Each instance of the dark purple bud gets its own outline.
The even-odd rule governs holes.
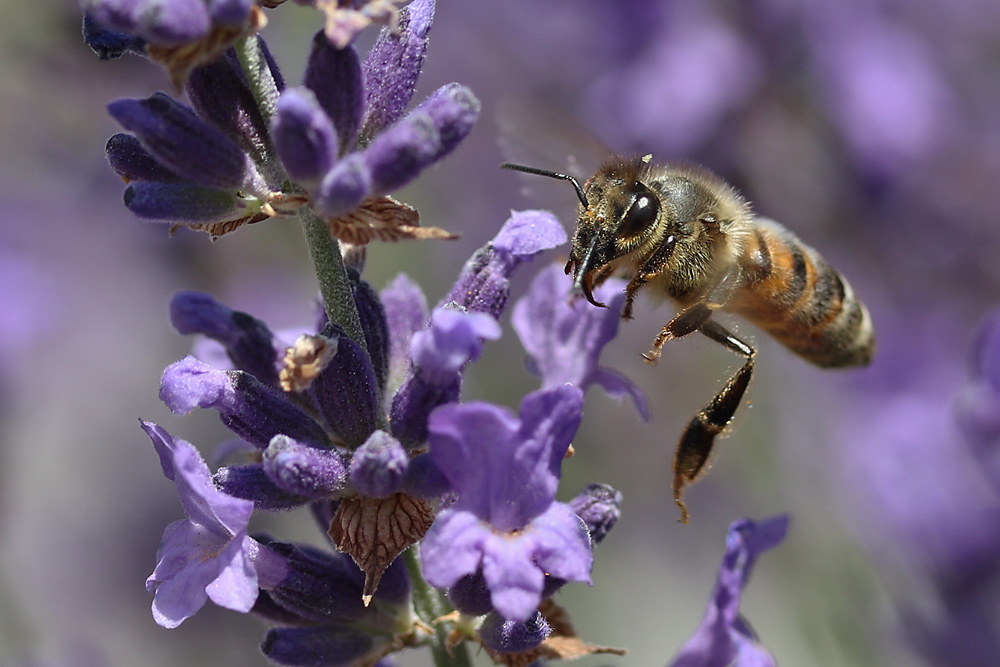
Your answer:
[[[357,139],[364,109],[364,87],[360,60],[356,50],[350,44],[341,50],[332,45],[323,31],[319,31],[314,37],[304,79],[304,85],[313,91],[319,104],[332,121],[338,136],[339,154],[343,154],[352,148]]]
[[[349,268],[348,273],[354,289],[354,300],[358,310],[369,356],[378,384],[380,394],[384,393],[388,372],[389,338],[387,317],[378,293],[370,284],[360,278],[357,273]]]
[[[363,444],[376,428],[379,404],[378,385],[369,357],[361,347],[347,336],[336,325],[328,324],[322,334],[325,338],[336,340],[336,353],[311,383],[307,391],[331,429],[348,447],[355,448]]]
[[[109,60],[119,58],[127,52],[142,54],[145,48],[145,40],[130,34],[107,28],[94,21],[90,14],[84,14],[82,29],[84,41],[101,60]]]
[[[373,433],[364,444],[355,451],[350,463],[350,481],[362,495],[373,498],[386,498],[400,489],[408,468],[409,456],[399,441],[383,431],[379,430]]]
[[[96,22],[108,28],[136,35],[156,44],[178,44],[197,39],[207,34],[212,26],[205,0],[173,0],[166,2],[159,0],[84,0],[81,4],[83,11],[91,15]]]
[[[567,237],[560,223],[549,212],[529,210],[514,212],[493,240],[474,254],[466,263],[455,285],[442,302],[455,304],[472,312],[485,312],[498,319],[506,307],[510,289],[510,280],[516,268],[542,251],[565,243]]]
[[[205,0],[211,20],[214,24],[223,26],[236,27],[243,25],[247,21],[251,9],[254,4],[253,0]]]
[[[253,501],[256,509],[264,511],[282,511],[296,508],[309,503],[311,499],[290,493],[275,484],[264,470],[262,464],[251,464],[249,465],[220,467],[212,476],[213,483],[223,492],[233,497]]]
[[[493,318],[483,314],[472,314],[453,309],[441,308],[434,311],[428,327],[414,334],[411,341],[410,356],[412,363],[412,372],[393,399],[390,422],[393,434],[411,449],[427,440],[427,418],[433,409],[443,404],[456,401],[460,392],[462,370],[469,361],[477,358],[481,352],[484,339],[498,339],[501,332],[499,325]]]
[[[208,223],[242,219],[258,212],[259,205],[251,208],[246,201],[233,192],[187,183],[157,183],[137,181],[130,184],[123,193],[123,202],[127,209],[139,218],[152,221],[191,223]]]
[[[537,610],[532,618],[524,622],[508,621],[495,612],[491,612],[484,620],[479,629],[479,634],[483,643],[487,648],[504,653],[523,652],[537,647],[551,634],[551,628],[543,616]]]
[[[275,586],[267,589],[277,604],[304,618],[323,623],[359,623],[373,631],[394,629],[394,613],[385,614],[386,608],[408,603],[410,592],[409,582],[403,561],[397,559],[385,570],[378,589],[369,605],[365,605],[362,598],[365,576],[350,557],[341,553],[331,553],[311,546],[269,542],[266,547],[284,558],[286,565],[286,577]]]
[[[112,170],[126,182],[139,181],[145,182],[176,183],[185,180],[161,164],[152,156],[135,136],[123,133],[118,133],[110,137],[106,145],[106,155]]]
[[[481,106],[479,101],[468,88],[456,83],[444,85],[429,96],[416,110],[426,112],[431,118],[440,135],[439,149],[434,159],[440,159],[452,151],[470,132],[479,116]]]
[[[175,173],[194,183],[222,189],[233,189],[256,185],[255,181],[260,178],[249,168],[247,156],[221,131],[205,122],[190,109],[161,92],[145,99],[120,99],[108,105],[109,113],[126,129],[136,134],[154,158]],[[254,191],[260,191],[260,187],[250,187]]]
[[[356,664],[374,648],[374,637],[361,630],[344,626],[298,627],[275,628],[268,631],[261,645],[261,650],[268,659],[276,664],[291,667],[343,667]]]
[[[326,434],[318,424],[283,394],[268,387],[244,371],[218,371],[190,356],[167,367],[161,380],[160,399],[176,414],[185,414],[196,408],[211,408],[217,410],[223,423],[240,437],[263,450],[275,435],[284,434],[298,441],[324,446],[328,445]]]
[[[350,557],[337,553],[329,553],[313,547],[271,541],[267,546],[287,560],[287,574],[283,581],[269,591],[275,602],[286,609],[312,621],[329,622],[347,622],[359,620],[367,612],[362,600],[364,575]]]
[[[187,80],[185,89],[193,107],[202,118],[222,131],[245,152],[253,156],[257,162],[263,162],[269,140],[267,127],[236,58],[231,48],[227,53],[227,57],[219,58],[207,65],[193,69]]]
[[[612,529],[620,516],[620,504],[622,500],[622,494],[609,485],[603,484],[591,484],[568,503],[589,528],[591,540],[595,544],[600,543]]]
[[[391,433],[409,448],[419,447],[425,443],[428,435],[427,418],[431,411],[441,405],[458,401],[461,389],[461,378],[458,374],[448,383],[444,385],[430,383],[415,375],[411,375],[405,382],[393,398],[390,413]]]
[[[304,625],[308,622],[300,616],[284,608],[277,604],[266,590],[261,589],[251,611],[251,613],[274,625],[285,626]]]
[[[416,110],[380,134],[360,153],[371,176],[373,194],[387,194],[407,184],[416,178],[423,169],[433,163],[440,150],[441,142],[440,134],[432,119],[426,112]]]
[[[176,293],[170,301],[170,315],[171,323],[179,333],[186,335],[199,333],[218,342],[226,348],[226,352],[236,368],[250,373],[264,384],[274,388],[278,387],[277,356],[272,333],[265,323],[243,312],[235,311],[220,303],[208,294],[193,291]]]
[[[427,37],[433,18],[435,6],[434,0],[416,0],[399,11],[399,29],[396,33],[386,28],[382,30],[376,43],[369,53],[363,65],[364,87],[366,94],[366,117],[361,134],[362,142],[366,142],[399,119],[412,98],[426,53]]]
[[[268,477],[279,487],[291,494],[312,499],[325,498],[339,494],[346,486],[347,472],[340,454],[333,450],[318,448],[300,443],[284,435],[276,435],[264,452],[263,468]]]
[[[331,169],[323,179],[314,200],[314,205],[318,213],[327,217],[336,217],[356,208],[372,191],[372,176],[361,154],[353,153],[346,156]]]
[[[494,610],[490,597],[490,593],[480,568],[475,574],[464,576],[453,586],[448,591],[448,599],[459,612],[471,616],[482,616]]]
[[[320,106],[312,92],[307,88],[291,88],[282,93],[277,104],[277,110],[272,127],[272,136],[276,151],[290,177],[307,188],[312,188],[329,170],[336,160],[338,145],[336,131],[327,114]]]
[[[407,494],[426,499],[439,498],[453,489],[444,474],[426,451],[411,459],[408,467],[403,489]]]

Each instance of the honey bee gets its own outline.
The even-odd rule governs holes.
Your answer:
[[[683,497],[685,487],[695,481],[704,470],[717,435],[729,424],[747,388],[753,371],[756,350],[711,318],[717,309],[738,314],[760,327],[789,349],[817,366],[830,368],[867,365],[874,352],[874,334],[870,316],[846,280],[815,251],[775,221],[755,216],[748,202],[733,187],[714,174],[698,167],[651,163],[649,155],[641,158],[611,157],[582,185],[569,174],[504,162],[503,168],[570,181],[582,203],[565,273],[573,275],[574,289],[595,306],[605,306],[595,300],[592,290],[614,273],[629,278],[622,318],[631,319],[634,299],[643,288],[677,302],[680,311],[662,328],[644,358],[655,365],[665,342],[697,331],[744,358],[744,363],[713,398],[691,421],[678,442],[673,465],[673,494],[684,524],[690,518]]]

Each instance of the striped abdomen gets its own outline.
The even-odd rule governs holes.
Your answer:
[[[791,233],[773,221],[757,219],[753,233],[748,235],[742,263],[742,284],[728,304],[727,309],[751,320],[788,348],[818,366],[835,367],[868,364],[874,351],[874,338],[870,315],[851,287],[815,250],[801,242]]]

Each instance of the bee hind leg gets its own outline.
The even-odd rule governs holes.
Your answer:
[[[723,388],[691,421],[678,442],[673,467],[674,478],[673,483],[674,500],[681,512],[680,522],[687,523],[689,516],[683,497],[685,487],[694,482],[703,471],[710,457],[715,438],[730,422],[746,391],[753,372],[755,350],[714,321],[707,320],[697,329],[703,334],[745,358],[745,363],[729,380]]]

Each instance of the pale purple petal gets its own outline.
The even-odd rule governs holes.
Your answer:
[[[529,537],[513,537],[491,534],[484,547],[482,566],[484,578],[491,593],[491,602],[498,613],[508,620],[525,621],[538,609],[544,584],[544,573],[533,560],[534,541]]]
[[[250,553],[257,548],[256,541],[244,534],[242,540],[234,539],[218,559],[222,568],[218,577],[207,586],[206,591],[208,596],[216,605],[242,613],[250,612],[258,596],[257,574],[254,564],[251,560]]]
[[[433,586],[440,588],[447,588],[453,585],[464,576],[473,573],[479,568],[482,558],[483,546],[492,534],[488,526],[470,512],[447,509],[438,514],[433,524],[426,534],[421,544],[420,554],[423,573],[428,582]]]
[[[784,538],[788,525],[788,516],[779,516],[759,522],[744,519],[731,524],[727,538],[727,546],[714,591],[700,626],[674,659],[669,667],[725,667],[729,665],[768,666],[775,664],[765,650],[759,646],[741,617],[739,610],[742,592],[758,555],[780,543]],[[748,662],[740,662],[744,657]]]

